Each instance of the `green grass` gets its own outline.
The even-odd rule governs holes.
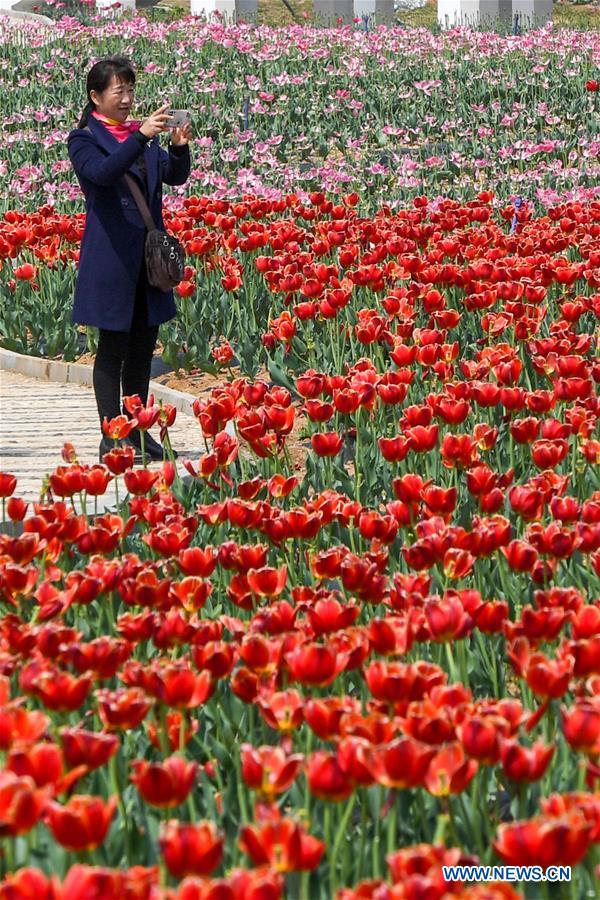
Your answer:
[[[580,30],[600,30],[600,6],[595,3],[586,5],[561,3],[562,4],[555,4],[554,11],[554,21],[557,27],[565,27],[574,28]]]
[[[561,2],[554,5],[554,22],[556,27],[566,27],[581,30],[600,30],[600,5],[596,2],[586,4]],[[276,26],[290,25],[294,20],[282,0],[259,0],[258,23]],[[437,26],[436,7],[436,0],[429,0],[427,6],[410,12],[400,12],[397,17],[398,22],[407,27],[422,27],[433,29]],[[295,22],[311,21],[313,6],[312,0],[288,0],[290,6],[295,12]],[[160,6],[189,11],[189,0],[161,0]],[[308,14],[308,19],[304,18],[304,13]]]

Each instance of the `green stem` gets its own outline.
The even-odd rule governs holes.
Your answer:
[[[460,842],[452,805],[451,799],[452,798],[448,797],[448,802],[447,806],[449,818],[450,831],[454,847],[459,847],[461,846]]]
[[[241,774],[241,768],[240,764],[239,753],[234,750],[234,754],[236,773],[236,781],[238,801],[243,822],[245,823],[251,820],[250,819]]]
[[[356,792],[354,792],[348,801],[336,833],[330,859],[330,877],[331,895],[334,895],[337,882],[337,859],[341,844],[347,833],[348,825],[356,800]]]
[[[329,856],[331,845],[332,817],[332,802],[326,802],[325,805],[323,825],[324,833],[324,840],[326,847],[326,852]],[[333,884],[334,878],[334,871],[330,861],[329,874],[329,896],[334,896]]]
[[[162,702],[159,706],[159,717],[160,721],[159,740],[162,752],[165,758],[170,755],[170,746],[168,733],[167,712],[167,708]]]
[[[130,841],[130,836],[128,816],[118,772],[117,758],[118,754],[113,754],[110,760],[109,765],[110,778],[112,789],[117,796],[119,811],[122,818],[125,835],[126,845],[126,857],[128,864],[132,864]]]
[[[368,795],[366,789],[361,789],[360,806],[361,812],[360,835],[360,844],[357,859],[357,872],[355,877],[355,881],[360,881],[363,873],[363,864],[366,840],[366,834],[368,819]]]
[[[391,855],[396,848],[397,820],[399,797],[396,791],[393,791],[393,800],[389,811],[387,815],[387,854]]]
[[[311,897],[309,889],[310,887],[310,871],[304,871],[301,873],[300,884],[300,900],[311,900]]]
[[[453,655],[449,642],[444,643],[446,657],[448,662],[450,678],[453,683],[459,681]]]
[[[382,804],[380,802],[375,822],[375,831],[372,844],[372,877],[376,879],[380,877],[381,873],[380,856],[380,830],[381,826],[380,809]],[[379,789],[381,794],[383,789]]]

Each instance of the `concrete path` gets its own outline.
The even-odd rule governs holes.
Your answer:
[[[81,463],[98,464],[98,447],[101,438],[93,388],[78,385],[55,383],[27,377],[7,371],[0,371],[0,471],[16,475],[18,479],[16,494],[29,501],[38,501],[44,477],[59,465],[65,465],[60,455],[64,442],[73,443]],[[187,474],[180,463],[183,458],[190,458],[196,463],[200,455],[206,452],[200,427],[196,420],[179,412],[170,433],[174,448],[179,452],[178,469],[182,477]],[[104,506],[112,504],[112,495],[107,495]],[[158,428],[151,431],[158,440]]]

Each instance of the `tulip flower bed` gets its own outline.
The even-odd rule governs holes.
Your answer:
[[[0,750],[0,820],[3,838],[1,898],[170,898],[174,900],[459,897],[477,899],[597,896],[600,831],[600,509],[597,326],[600,313],[600,202],[568,203],[537,217],[530,207],[495,209],[491,191],[468,202],[416,200],[406,208],[359,217],[355,197],[240,201],[188,198],[169,224],[187,239],[195,269],[181,289],[183,328],[191,333],[203,311],[194,291],[210,290],[217,339],[213,361],[225,364],[255,330],[272,378],[230,377],[194,406],[207,451],[200,459],[165,462],[160,472],[133,466],[133,451],[114,449],[99,466],[80,464],[71,445],[64,445],[64,462],[48,478],[46,500],[27,510],[13,475],[0,475],[3,517],[16,526],[0,537]],[[38,272],[16,274],[15,298],[74,258],[82,220],[46,212],[34,223],[13,216],[5,240],[38,255]],[[444,881],[441,865],[472,862],[574,867],[571,885],[469,885]],[[175,411],[128,401],[140,428],[171,426]],[[115,484],[119,508],[96,516],[93,500]],[[306,443],[303,460],[290,456],[291,440]],[[53,248],[55,268],[39,259],[43,245]],[[130,426],[116,419],[106,427],[114,437]]]
[[[297,190],[359,191],[367,213],[373,213],[383,201],[400,205],[420,193],[471,198],[480,188],[490,189],[508,199],[514,193],[546,206],[569,192],[597,192],[599,170],[597,96],[585,83],[599,79],[600,33],[546,28],[517,38],[459,30],[436,36],[426,29],[384,28],[365,34],[359,26],[328,30],[301,25],[279,30],[266,27],[207,25],[191,16],[166,25],[141,18],[99,19],[89,26],[65,16],[49,31],[32,24],[26,44],[10,42],[10,32],[0,31],[4,63],[0,75],[3,93],[2,128],[0,210],[16,207],[29,211],[50,202],[62,213],[81,209],[81,194],[66,154],[65,140],[85,103],[84,76],[90,63],[118,47],[130,55],[138,69],[136,116],[146,116],[164,98],[193,111],[195,136],[190,192],[237,200],[244,192],[271,198]]]
[[[600,59],[600,33],[548,28],[516,38],[461,30],[435,36],[425,29],[384,28],[367,34],[354,26],[332,30],[296,26],[284,29],[207,25],[190,17],[168,24],[152,23],[139,16],[116,21],[97,18],[87,25],[65,16],[49,31],[30,24],[26,46],[11,39],[12,30],[0,31],[4,61],[0,70],[3,98],[0,156],[0,346],[20,352],[70,360],[95,349],[95,334],[80,335],[70,321],[78,247],[83,229],[82,196],[66,153],[66,138],[84,105],[83,72],[94,60],[115,49],[115,39],[139,68],[136,115],[145,116],[165,98],[194,112],[193,166],[189,183],[166,196],[168,226],[178,232],[190,255],[191,268],[182,287],[179,326],[161,330],[168,364],[187,369],[211,364],[209,340],[236,337],[236,357],[244,374],[257,374],[257,336],[272,308],[252,258],[268,237],[267,218],[291,207],[301,229],[312,221],[311,195],[323,193],[336,209],[343,195],[357,195],[362,215],[371,218],[384,206],[394,212],[423,194],[438,200],[449,193],[466,203],[483,190],[496,194],[495,213],[520,196],[538,213],[565,200],[588,201],[599,193],[598,63]],[[224,283],[195,265],[217,250],[225,259]],[[241,309],[250,308],[255,317],[249,321],[232,311],[230,284],[235,286]],[[315,234],[323,263],[334,241]]]

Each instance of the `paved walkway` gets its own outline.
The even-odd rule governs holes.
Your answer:
[[[0,471],[15,474],[18,479],[16,494],[29,501],[38,500],[44,477],[59,465],[65,465],[60,455],[63,444],[68,441],[75,446],[80,462],[90,464],[97,463],[100,432],[94,396],[92,388],[73,384],[61,384],[36,379],[5,371],[0,371]],[[182,477],[187,472],[179,464],[182,459],[188,457],[195,462],[205,450],[200,426],[193,417],[178,413],[175,423],[170,432],[173,445],[179,453],[178,468]],[[158,440],[158,428],[153,428],[152,434]],[[107,496],[109,506],[113,497]]]

